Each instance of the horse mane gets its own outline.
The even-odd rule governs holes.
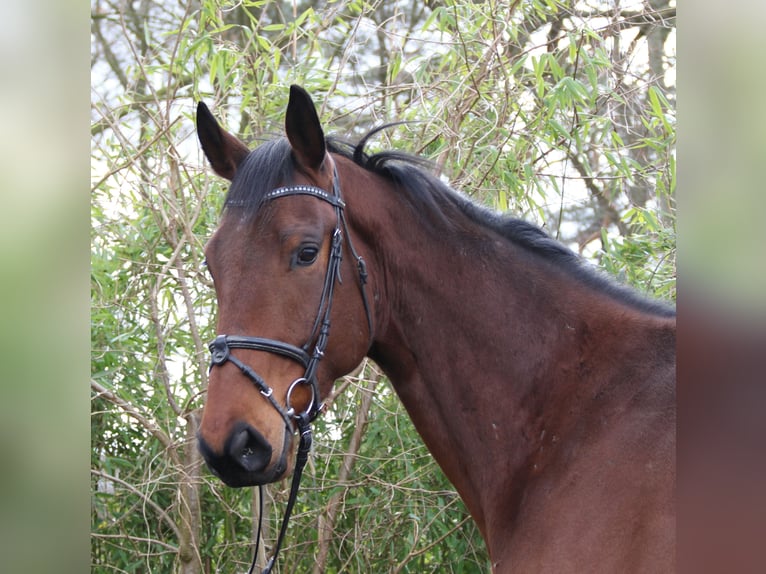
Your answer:
[[[512,243],[536,255],[589,286],[613,298],[646,312],[663,316],[675,316],[675,309],[666,303],[646,298],[630,287],[620,284],[597,269],[567,247],[551,237],[539,227],[521,219],[498,213],[478,204],[449,186],[433,174],[434,164],[429,159],[395,150],[389,150],[368,154],[363,149],[374,134],[395,124],[385,124],[370,131],[356,144],[333,136],[327,138],[328,151],[352,160],[355,164],[394,183],[425,225],[440,229],[445,225],[465,238],[474,234],[476,226],[488,229]],[[254,215],[258,210],[265,195],[278,186],[291,184],[295,166],[289,143],[285,137],[263,143],[250,153],[240,166],[233,180],[225,201],[225,207],[233,206],[244,207],[248,215]]]
[[[675,308],[663,302],[649,299],[601,272],[559,241],[555,240],[539,227],[524,220],[496,212],[478,204],[449,186],[433,174],[435,164],[426,158],[391,149],[369,155],[363,150],[373,134],[402,122],[397,122],[380,126],[370,131],[356,144],[332,137],[328,139],[328,146],[331,151],[354,161],[360,167],[386,178],[405,191],[402,195],[410,201],[422,220],[433,225],[447,224],[453,230],[464,231],[463,238],[470,237],[471,227],[464,225],[466,221],[492,231],[514,244],[522,247],[570,274],[575,278],[609,296],[646,312],[668,317],[675,316]]]

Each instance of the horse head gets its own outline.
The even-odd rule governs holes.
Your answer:
[[[211,348],[213,359],[198,438],[200,449],[210,469],[231,487],[271,483],[291,473],[295,432],[299,425],[316,416],[335,379],[351,371],[361,361],[370,347],[371,321],[364,283],[366,276],[363,260],[351,244],[336,159],[327,152],[324,134],[312,99],[302,88],[292,86],[285,121],[287,138],[265,143],[251,152],[238,138],[221,128],[203,102],[197,109],[197,131],[203,150],[215,172],[231,182],[220,224],[205,248],[206,261],[214,283],[218,305],[217,334]]]

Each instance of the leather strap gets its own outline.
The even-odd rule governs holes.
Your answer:
[[[224,348],[236,348],[260,351],[271,352],[285,356],[299,363],[305,368],[309,365],[310,355],[303,349],[281,341],[266,338],[254,337],[248,337],[232,335],[219,335],[209,346],[212,356],[212,360],[214,364],[219,364],[216,360],[216,355],[224,352]],[[225,347],[222,343],[225,342]]]

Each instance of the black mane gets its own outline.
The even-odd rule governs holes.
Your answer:
[[[453,228],[462,228],[461,223],[467,217],[470,222],[488,228],[511,242],[532,252],[560,268],[567,270],[571,275],[611,297],[647,312],[664,316],[675,316],[675,309],[666,303],[646,298],[633,289],[620,284],[584,261],[581,257],[558,241],[552,238],[537,226],[523,220],[489,210],[457,192],[431,173],[434,164],[427,159],[396,151],[384,151],[369,156],[363,151],[369,137],[386,126],[371,131],[356,145],[333,139],[328,142],[331,150],[352,160],[361,167],[387,178],[406,192],[407,199],[415,204],[416,209],[426,221],[446,223]]]
[[[398,187],[417,213],[421,215],[424,224],[439,227],[445,225],[452,229],[466,230],[465,221],[487,228],[517,245],[522,247],[570,273],[574,277],[611,297],[647,312],[665,316],[675,316],[675,308],[665,303],[645,298],[633,289],[619,284],[590,265],[568,248],[548,235],[540,228],[523,220],[497,213],[477,204],[451,188],[431,173],[433,163],[424,158],[394,150],[384,151],[369,155],[363,150],[370,137],[387,126],[382,126],[371,131],[355,144],[331,137],[327,141],[328,150],[351,160],[359,166],[391,181]],[[280,185],[291,183],[295,167],[289,143],[284,137],[263,144],[250,153],[240,166],[230,188],[224,205],[245,207],[252,215],[258,210],[265,194]]]

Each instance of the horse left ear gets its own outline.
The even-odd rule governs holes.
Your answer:
[[[204,152],[215,172],[219,175],[231,181],[241,163],[250,151],[246,145],[233,135],[227,132],[221,128],[206,105],[201,100],[198,104],[196,120],[198,137]]]
[[[318,173],[324,160],[326,152],[325,137],[313,101],[308,93],[301,86],[293,85],[290,88],[290,95],[286,113],[285,125],[286,133],[296,159],[303,168]]]

